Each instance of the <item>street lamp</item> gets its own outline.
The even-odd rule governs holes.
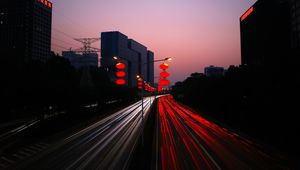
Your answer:
[[[142,90],[141,94],[142,102],[142,146],[144,146],[144,139],[143,135],[144,125],[144,103],[143,105],[144,101],[143,99],[144,93],[144,85],[145,83],[143,79],[142,75],[136,75],[136,79],[139,80],[141,80],[142,84],[142,88],[141,90]],[[157,62],[164,61],[170,61],[173,59],[170,57],[169,57],[162,59],[154,60],[150,62],[143,63],[142,62],[141,67],[146,64]],[[128,60],[122,57],[114,56],[112,58],[117,61],[120,60],[127,60],[129,62]],[[150,106],[151,104],[151,96],[150,98]],[[155,97],[156,99],[156,96]]]
[[[137,80],[141,82],[142,82],[142,86],[141,91],[142,89],[141,95],[142,101],[141,99],[142,104],[141,102],[142,108],[142,146],[144,146],[144,139],[143,135],[144,125],[144,107],[143,103],[144,103],[143,99],[144,91],[144,82],[143,78],[139,75],[136,75]]]
[[[165,61],[172,61],[172,58],[171,57],[167,57],[167,58],[156,60],[152,61],[154,62]]]

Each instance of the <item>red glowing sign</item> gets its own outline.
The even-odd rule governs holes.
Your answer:
[[[161,77],[165,78],[170,76],[170,74],[168,72],[164,71],[165,72],[161,72],[160,75]]]
[[[138,86],[138,89],[142,89],[142,86]]]
[[[254,7],[252,7],[246,11],[247,12],[242,15],[241,20],[242,21],[248,17],[254,10]]]
[[[122,78],[120,77],[125,77],[126,75],[127,74],[123,71],[118,71],[117,73],[116,71],[116,76]]]
[[[116,66],[117,69],[125,69],[125,64],[123,63],[117,63]]]
[[[118,85],[125,85],[126,83],[127,82],[123,79],[118,79],[114,82]]]
[[[163,70],[165,70],[169,68],[169,65],[166,63],[164,63],[160,65],[160,68]]]
[[[50,8],[52,8],[52,3],[47,0],[38,0],[38,2],[39,2]]]
[[[138,85],[142,85],[143,84],[142,81],[138,81]]]

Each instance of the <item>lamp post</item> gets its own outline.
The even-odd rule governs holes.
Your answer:
[[[142,110],[142,146],[144,146],[144,139],[143,135],[144,125],[144,103],[143,105],[144,101],[143,97],[144,95],[144,89],[145,81],[143,79],[142,75],[138,75],[136,76],[137,80],[141,80],[142,84],[141,95],[141,100],[142,104],[141,102]],[[147,64],[156,62],[165,61],[170,61],[173,59],[169,57],[167,57],[167,58],[155,60],[141,64],[141,67]],[[130,62],[130,61],[122,57],[120,57],[114,56],[113,59],[117,61],[120,60],[125,60],[129,62]],[[150,106],[151,104],[151,96],[150,98]]]
[[[140,83],[141,82],[142,82],[141,95],[141,99],[142,113],[142,117],[141,115],[142,119],[142,146],[144,146],[144,136],[143,138],[144,134],[143,136],[144,124],[144,103],[143,105],[144,101],[143,99],[144,91],[144,82],[143,78],[139,75],[137,75],[136,77]]]

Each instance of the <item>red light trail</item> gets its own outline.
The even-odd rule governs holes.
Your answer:
[[[170,96],[160,97],[158,101],[159,122],[160,130],[160,153],[161,169],[165,170],[170,169],[247,169],[251,168],[258,169],[267,169],[271,167],[271,169],[279,169],[283,168],[279,163],[277,158],[273,158],[269,154],[265,153],[265,149],[261,146],[237,134],[219,126],[205,119],[191,109],[177,102]]]

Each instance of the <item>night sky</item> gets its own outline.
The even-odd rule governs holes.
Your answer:
[[[155,53],[155,58],[159,59],[167,57],[172,57],[174,61],[171,62],[169,71],[171,75],[170,79],[173,83],[184,80],[187,76],[194,72],[203,72],[203,68],[210,65],[221,66],[226,68],[230,65],[239,65],[241,61],[240,56],[240,45],[239,18],[256,0],[52,0],[53,4],[53,15],[52,50],[59,52],[70,48],[75,49],[82,45],[71,39],[73,37],[79,38],[88,37],[99,37],[101,32],[108,31],[119,31],[131,38],[143,44]],[[159,74],[158,64],[155,69],[155,75]],[[93,45],[100,49],[100,42]]]

